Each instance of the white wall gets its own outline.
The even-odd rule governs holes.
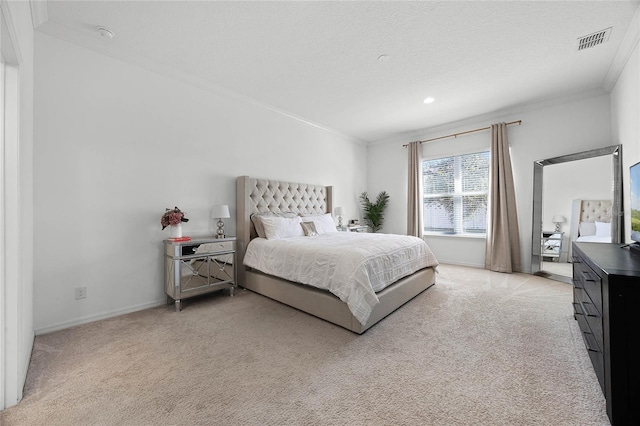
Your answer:
[[[630,241],[630,208],[629,166],[640,161],[640,53],[637,43],[632,54],[611,93],[612,138],[623,143],[623,178],[624,200],[625,227],[626,241]]]
[[[3,55],[7,43],[11,42],[17,53],[16,57],[4,57],[10,67],[5,74],[7,94],[13,100],[7,104],[4,113],[7,126],[4,130],[6,139],[3,154],[5,163],[1,169],[4,176],[4,210],[0,216],[4,222],[4,254],[3,276],[6,280],[1,300],[5,306],[0,306],[4,322],[0,321],[4,328],[0,334],[4,340],[0,345],[0,359],[4,364],[0,378],[1,394],[0,409],[14,405],[21,399],[34,340],[33,303],[33,160],[33,72],[34,66],[33,43],[33,29],[29,2],[2,2],[3,13],[8,25],[2,24]]]
[[[350,218],[357,210],[357,195],[366,189],[366,148],[333,134],[246,102],[205,91],[43,34],[36,33],[36,103],[35,154],[35,282],[36,332],[41,333],[100,318],[155,305],[164,301],[161,241],[169,236],[168,230],[161,231],[160,218],[165,208],[180,207],[191,221],[182,226],[185,235],[212,235],[215,230],[208,213],[214,204],[229,204],[232,218],[226,221],[227,235],[235,234],[235,177],[244,175],[335,186],[334,205],[344,206]],[[74,300],[74,287],[87,286],[87,299]]]
[[[568,234],[570,228],[573,200],[577,199],[596,200],[612,200],[613,194],[613,163],[611,154],[605,156],[597,157],[564,163],[545,166],[543,176],[543,230],[554,231],[555,225],[552,221],[553,215],[562,215],[566,221],[560,228]]]
[[[404,143],[417,139],[422,140],[481,127],[497,122],[507,122],[522,119],[522,125],[508,126],[508,136],[510,142],[520,228],[522,263],[524,272],[530,272],[532,215],[533,165],[534,161],[617,144],[611,137],[610,106],[608,95],[588,97],[570,102],[538,108],[523,108],[512,113],[467,120],[415,135]],[[398,140],[373,145],[369,150],[368,187],[371,193],[385,188],[391,194],[392,199],[383,232],[406,233],[406,179],[407,167],[406,150]],[[440,261],[444,263],[453,263],[484,267],[484,240],[455,237],[425,237]],[[470,152],[490,145],[490,132],[486,131],[423,144],[423,156],[433,157]]]

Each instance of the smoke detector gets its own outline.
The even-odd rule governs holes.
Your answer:
[[[578,38],[577,49],[579,51],[594,47],[598,45],[602,44],[608,41],[612,28],[613,27],[609,27],[609,28]]]
[[[106,38],[111,39],[114,37],[114,33],[109,29],[105,27],[99,27],[98,26],[97,31],[102,37]]]

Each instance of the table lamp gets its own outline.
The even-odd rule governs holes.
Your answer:
[[[346,215],[345,210],[343,207],[336,207],[335,210],[335,214],[338,218],[338,226],[340,227],[344,226],[342,224],[342,216]]]
[[[565,218],[561,215],[554,215],[552,219],[552,222],[555,223],[555,232],[560,232],[560,224],[565,222]]]
[[[218,228],[216,238],[225,238],[224,231],[224,222],[221,220],[224,218],[230,218],[230,214],[228,205],[214,205],[211,211],[211,218],[216,219]]]

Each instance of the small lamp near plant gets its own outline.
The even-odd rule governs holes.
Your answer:
[[[343,226],[342,220],[344,215],[346,214],[344,207],[336,207],[335,210],[335,214],[338,218],[338,226],[341,227]]]
[[[214,205],[211,211],[211,218],[217,221],[217,228],[218,226],[216,238],[225,238],[224,231],[224,222],[221,220],[225,218],[230,218],[230,214],[228,205]]]
[[[555,223],[555,232],[560,232],[560,227],[562,222],[563,223],[567,220],[561,215],[554,215],[552,219],[552,222]]]

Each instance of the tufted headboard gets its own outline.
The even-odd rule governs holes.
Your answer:
[[[612,200],[574,200],[574,211],[579,214],[578,218],[579,222],[611,222]]]
[[[274,213],[293,212],[299,214],[320,214],[332,212],[332,186],[325,186],[252,178],[248,176],[238,176],[237,181],[236,207],[237,225],[237,242],[236,253],[238,265],[237,272],[239,284],[242,285],[244,281],[244,268],[242,264],[247,244],[257,235],[251,219],[251,214],[270,212]]]
[[[612,200],[591,200],[575,199],[572,204],[572,213],[570,227],[570,243],[576,240],[580,235],[580,223],[585,222],[611,222],[613,205]],[[571,244],[569,247],[569,251],[571,254]],[[615,232],[612,228],[612,233]]]

